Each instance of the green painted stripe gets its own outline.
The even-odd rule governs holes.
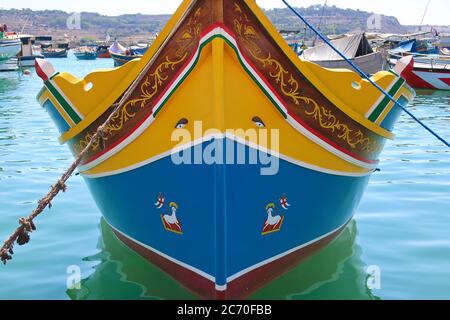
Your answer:
[[[53,85],[49,80],[45,84],[46,86],[58,102],[69,116],[74,123],[77,124],[82,120],[81,118],[73,109],[59,92]]]
[[[57,72],[48,79],[52,80],[61,73],[59,72]]]
[[[368,119],[373,122],[375,122],[382,113],[387,106],[391,101],[387,96],[382,100],[382,101],[375,109],[371,114]],[[388,94],[392,97],[394,97],[404,83],[405,81],[401,78],[400,78],[391,89]]]

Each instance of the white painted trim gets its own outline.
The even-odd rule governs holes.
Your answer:
[[[302,134],[306,137],[325,149],[326,150],[344,160],[360,167],[373,170],[375,170],[379,162],[378,160],[376,163],[371,164],[358,160],[335,148],[312,133],[301,125],[290,116],[288,115],[287,121],[293,126]]]
[[[181,261],[174,258],[166,254],[135,239],[127,235],[119,230],[113,226],[104,218],[107,224],[118,233],[146,249],[153,252],[153,253],[157,254],[166,259],[182,267],[195,273],[212,282],[215,282],[215,277],[201,270]]]
[[[65,95],[59,87],[53,80],[49,78],[49,80],[48,80],[52,85],[58,92],[69,105],[72,109],[80,118],[82,121],[84,118],[84,116],[76,109],[72,103]],[[58,101],[58,98],[57,100],[55,96],[55,100]],[[63,107],[62,109],[64,109]]]
[[[384,94],[380,94],[379,98],[376,101],[365,115],[366,118],[369,118],[370,116],[380,103],[384,100],[386,96]],[[394,86],[399,79],[399,77],[396,77],[391,83],[385,90],[387,92],[389,92]]]
[[[88,174],[82,173],[82,176],[86,178],[93,179],[117,175],[131,171],[168,157],[175,153],[195,147],[195,146],[209,141],[213,139],[223,139],[227,138],[235,141],[239,143],[244,144],[249,147],[286,161],[292,164],[323,173],[340,176],[357,177],[364,177],[372,174],[374,170],[362,173],[355,173],[332,170],[324,168],[300,161],[280,153],[260,146],[247,140],[245,140],[229,133],[223,134],[212,134],[193,141],[182,146],[177,147],[172,150],[164,152],[139,163],[127,167],[122,169],[96,174]]]
[[[437,89],[446,90],[450,90],[450,86],[448,85],[444,82],[439,79],[450,79],[450,73],[428,72],[424,72],[416,70],[412,71],[420,78],[426,82],[430,84]]]

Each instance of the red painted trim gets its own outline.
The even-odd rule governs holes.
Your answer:
[[[439,80],[443,82],[450,87],[450,78],[439,78]]]
[[[120,240],[143,257],[171,276],[176,280],[200,296],[206,298],[211,299],[216,298],[216,294],[215,283],[203,277],[198,274],[175,263],[159,255],[152,251],[145,248],[113,229],[112,230]]]
[[[401,72],[400,74],[406,81],[410,86],[417,88],[432,89],[436,89],[436,88],[414,73],[414,59],[410,58],[408,63]],[[400,61],[397,63],[401,63],[401,59]]]
[[[258,75],[262,81],[266,84],[269,89],[279,100],[283,105],[289,115],[296,121],[314,135],[334,148],[355,159],[368,164],[376,164],[380,162],[378,160],[366,159],[341,147],[329,139],[325,137],[307,125],[288,110],[286,102],[281,97],[278,93],[268,82],[265,78],[248,58],[244,54],[238,43],[236,38],[230,30],[222,23],[217,22],[212,24],[202,32],[199,38],[200,40],[207,34],[216,28],[219,27],[226,31],[236,42],[239,50],[246,61]],[[196,47],[191,56],[188,60],[172,79],[155,101],[150,114],[142,119],[127,135],[125,135],[108,148],[85,161],[80,165],[84,166],[96,160],[116,147],[125,140],[139,128],[148,118],[154,114],[154,108],[160,101],[167,91],[172,85],[193,59],[200,45],[200,41],[196,46]]]
[[[43,71],[39,62],[39,59],[35,59],[35,69],[37,74],[44,82],[48,81],[49,78],[45,72]],[[45,62],[46,61],[42,62],[45,63]]]

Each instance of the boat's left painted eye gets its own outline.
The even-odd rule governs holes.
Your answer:
[[[265,128],[266,126],[264,122],[263,123],[262,119],[256,116],[254,117],[253,117],[252,121],[254,122],[257,127],[261,128]]]
[[[184,118],[180,120],[179,119],[178,123],[177,123],[175,128],[177,129],[181,129],[186,128],[184,127],[188,124],[188,120]]]

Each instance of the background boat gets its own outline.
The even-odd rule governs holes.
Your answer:
[[[99,45],[97,48],[97,57],[100,58],[111,58],[111,56],[109,50],[110,45]]]
[[[30,35],[20,35],[19,37],[22,43],[22,49],[18,56],[19,58],[19,65],[22,67],[34,67],[36,58],[40,58],[43,59],[44,57],[43,55],[35,51],[33,47],[33,42],[34,37]]]
[[[114,66],[117,67],[121,66],[131,61],[142,57],[142,55],[128,55],[118,54],[111,52],[110,53],[111,57],[114,61]]]
[[[144,55],[147,51],[149,49],[149,45],[147,44],[136,44],[138,45],[131,46],[129,49],[132,55]]]
[[[388,69],[388,65],[387,61],[380,52],[374,52],[369,42],[364,34],[355,34],[357,35],[345,36],[339,39],[332,40],[333,45],[346,55],[346,57],[353,61],[359,68],[369,75],[374,74],[379,71]],[[341,58],[338,54],[325,44],[322,44],[303,51],[301,58],[316,63],[323,67],[332,68],[351,68],[347,62]]]
[[[111,57],[114,61],[114,66],[117,67],[121,66],[131,61],[142,57],[142,55],[137,53],[136,51],[133,51],[121,45],[119,42],[115,41],[111,46],[109,49],[110,55]]]
[[[9,60],[17,55],[18,55],[21,50],[22,46],[20,39],[16,38],[4,38],[0,39],[0,64]]]
[[[42,49],[41,54],[46,58],[67,58],[68,52],[68,50],[66,49],[60,49],[48,48],[46,49]]]
[[[448,63],[433,63],[433,59],[425,60],[421,60],[421,62],[415,62],[416,58],[412,56],[407,56],[399,60],[395,69],[412,87],[420,89],[445,90],[450,90],[450,58]]]
[[[433,39],[414,39],[416,38],[401,42],[399,45],[389,51],[389,56],[391,64],[393,65],[400,59],[406,56],[411,55],[415,56],[420,59],[420,57],[427,57],[430,55],[439,55],[439,49],[433,43]]]
[[[69,48],[69,43],[65,42],[57,42],[53,41],[51,36],[44,36],[40,38],[39,39],[47,39],[43,40],[40,40],[36,37],[36,42],[41,48],[41,54],[46,58],[66,58],[68,54]],[[49,41],[46,40],[50,39]]]
[[[75,57],[80,60],[96,60],[97,58],[97,52],[95,48],[93,47],[79,47],[81,48],[77,48],[74,52]]]

